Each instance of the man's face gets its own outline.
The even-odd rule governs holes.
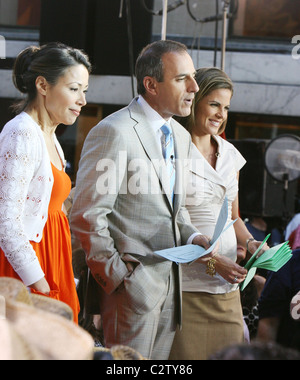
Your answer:
[[[154,79],[155,89],[155,96],[151,98],[154,102],[154,107],[159,114],[165,119],[167,120],[174,115],[184,117],[189,116],[191,112],[191,108],[195,94],[200,90],[195,80],[195,68],[192,59],[188,53],[184,52],[181,53],[168,53],[163,56],[164,72],[164,77],[163,82],[158,82]]]

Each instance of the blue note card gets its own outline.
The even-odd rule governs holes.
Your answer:
[[[237,219],[232,221],[225,227],[226,223],[228,219],[228,201],[227,197],[225,197],[218,219],[215,229],[213,237],[211,241],[211,245],[209,249],[205,250],[205,248],[195,245],[191,244],[183,246],[171,248],[153,252],[156,254],[176,263],[191,263],[208,254],[212,252],[221,236],[221,235],[235,223]]]

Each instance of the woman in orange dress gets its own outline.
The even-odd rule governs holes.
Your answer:
[[[21,52],[16,61],[14,69],[14,83],[17,89],[26,94],[27,98],[19,104],[17,109],[18,115],[5,125],[0,136],[0,275],[19,279],[34,292],[65,302],[72,308],[75,322],[78,322],[79,305],[72,266],[72,251],[70,230],[67,218],[63,210],[63,204],[71,189],[71,182],[65,171],[65,161],[63,153],[55,134],[58,124],[73,125],[80,114],[81,108],[86,105],[86,94],[91,66],[87,57],[83,52],[58,43],[51,43],[40,48],[31,47]]]

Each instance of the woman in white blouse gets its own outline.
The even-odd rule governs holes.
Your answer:
[[[192,135],[193,146],[190,175],[188,186],[186,205],[193,223],[203,235],[212,238],[224,198],[228,197],[228,221],[238,219],[235,224],[222,235],[217,255],[182,267],[183,275],[183,322],[182,331],[177,331],[170,358],[174,360],[197,360],[206,359],[215,352],[231,344],[244,342],[244,327],[242,311],[238,286],[245,278],[247,271],[236,263],[237,257],[237,243],[245,247],[253,254],[259,246],[260,242],[255,241],[239,217],[238,192],[238,178],[240,169],[245,165],[246,161],[232,144],[220,137],[226,126],[230,104],[233,93],[233,85],[229,77],[221,70],[214,68],[204,68],[197,71],[196,79],[200,89],[194,102],[191,115],[187,121],[187,128]]]
[[[86,94],[91,66],[87,56],[79,50],[57,43],[52,43],[39,47],[29,47],[19,54],[15,63],[13,77],[16,88],[26,96],[17,107],[17,116],[5,125],[0,136],[0,275],[19,279],[34,292],[49,296],[67,303],[73,309],[75,322],[78,320],[79,305],[72,267],[72,257],[70,228],[66,216],[63,212],[63,204],[71,189],[71,180],[65,172],[65,161],[63,152],[55,135],[58,124],[73,125],[86,103]]]

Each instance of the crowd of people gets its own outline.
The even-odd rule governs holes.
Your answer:
[[[132,348],[146,358],[154,360],[202,360],[229,346],[244,344],[247,334],[239,285],[248,275],[241,262],[256,252],[261,243],[249,231],[239,214],[238,192],[239,172],[247,162],[233,145],[220,136],[225,130],[234,87],[227,74],[215,67],[196,69],[185,45],[172,41],[157,41],[144,48],[136,62],[138,96],[126,107],[104,119],[91,130],[84,143],[78,170],[72,207],[67,218],[63,205],[71,190],[71,183],[65,171],[65,157],[55,134],[58,124],[73,125],[85,105],[91,67],[86,53],[59,43],[52,43],[39,47],[31,47],[20,53],[15,63],[13,76],[15,87],[28,96],[16,108],[17,116],[5,125],[0,135],[0,277],[13,277],[22,281],[31,291],[67,303],[73,311],[74,322],[78,323],[79,305],[72,264],[71,231],[84,251],[89,272],[84,300],[85,312],[90,315],[100,315],[105,347],[124,345]],[[300,349],[299,325],[290,310],[291,299],[300,291],[300,251],[295,251],[293,261],[276,274],[272,274],[255,293],[262,319],[256,335],[265,340],[273,340],[291,348]],[[192,263],[179,265],[154,252],[191,243],[209,249],[219,214],[225,198],[228,202],[228,221],[237,220],[222,236],[211,252]],[[185,128],[174,118],[185,118]],[[262,254],[269,248],[266,243],[258,255]]]

